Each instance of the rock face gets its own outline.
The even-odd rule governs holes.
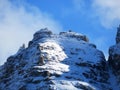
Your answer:
[[[119,27],[117,29],[116,41],[116,44],[120,43],[120,24]]]
[[[96,49],[95,45],[88,42],[88,38],[84,35],[73,32],[62,32],[58,35],[54,34],[49,30],[47,28],[43,29],[42,29],[34,34],[33,40],[30,41],[28,46],[26,49],[23,45],[14,56],[13,55],[8,58],[6,63],[0,67],[0,90],[114,90],[111,85],[110,80],[110,75],[108,65],[103,54],[100,50]],[[113,61],[114,57],[110,56],[110,66],[113,67],[111,61]],[[115,49],[111,51],[111,48],[110,51],[110,55],[114,55],[112,53]],[[118,59],[117,57],[115,60]],[[119,70],[119,67],[115,67],[118,68]]]
[[[116,41],[116,45],[111,46],[109,49],[109,57],[108,61],[109,65],[112,70],[113,74],[114,74],[116,79],[117,79],[117,84],[119,87],[120,89],[120,25],[117,30]]]
[[[109,63],[109,64],[116,74],[118,70],[119,72],[120,68],[120,43],[119,43],[115,45],[110,47],[109,50],[109,61],[108,59]]]

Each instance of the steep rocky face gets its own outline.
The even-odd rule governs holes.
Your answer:
[[[120,24],[119,27],[117,29],[116,41],[116,44],[120,43]]]
[[[114,69],[112,70],[116,73],[118,73],[118,72],[120,69],[120,25],[117,30],[116,41],[116,45],[111,46],[109,49],[109,61],[108,59],[110,66]]]
[[[0,67],[0,90],[82,90],[112,90],[110,84],[107,64],[104,56],[102,52],[97,49],[95,45],[88,42],[88,38],[85,35],[79,34],[72,32],[62,32],[58,35],[54,34],[46,28],[39,31],[34,34],[33,40],[30,41],[28,47],[26,48],[25,49],[24,44],[18,51],[15,55],[9,57],[4,65]]]
[[[109,60],[108,58],[109,65],[112,70],[113,74],[114,72],[115,77],[117,80],[118,85],[120,88],[120,25],[117,30],[116,41],[116,45],[111,46],[109,49]]]
[[[112,45],[109,49],[109,61],[108,59],[109,63],[109,64],[116,74],[120,69],[120,43],[118,44],[117,44],[113,46]]]

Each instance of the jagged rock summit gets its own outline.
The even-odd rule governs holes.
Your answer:
[[[113,86],[111,83],[109,68],[107,61],[105,59],[104,55],[101,51],[97,49],[95,45],[90,43],[89,42],[88,38],[84,35],[69,31],[70,32],[60,32],[60,34],[54,34],[49,30],[47,28],[43,29],[42,29],[35,33],[33,38],[29,43],[27,48],[23,45],[18,51],[15,55],[10,56],[7,60],[5,64],[0,67],[0,90],[114,90]]]

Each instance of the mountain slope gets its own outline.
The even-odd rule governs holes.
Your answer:
[[[110,85],[109,74],[108,65],[103,54],[100,50],[96,49],[96,45],[89,43],[89,42],[88,38],[84,35],[73,32],[61,32],[58,36],[57,34],[53,34],[51,31],[46,28],[42,29],[34,34],[33,40],[29,42],[29,44],[27,48],[23,45],[18,51],[16,54],[9,57],[4,65],[0,67],[0,90],[112,90]]]

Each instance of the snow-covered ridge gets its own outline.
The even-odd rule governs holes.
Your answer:
[[[0,90],[112,90],[112,88],[110,85],[109,74],[108,65],[105,59],[104,55],[101,51],[97,49],[95,45],[88,42],[88,38],[84,35],[69,31],[70,32],[62,32],[59,34],[54,34],[49,30],[46,28],[40,30],[34,34],[33,38],[29,43],[28,47],[26,49],[24,45],[20,48],[16,54],[9,57],[4,65],[0,67]]]
[[[72,38],[79,40],[82,40],[88,42],[89,41],[87,37],[84,35],[77,33],[69,31],[67,32],[60,32],[59,35],[55,34],[54,34],[49,30],[47,28],[43,28],[45,29],[42,29],[38,31],[35,33],[32,41],[37,41],[43,38],[59,38],[63,37]]]
[[[88,38],[84,35],[77,33],[69,31],[70,32],[60,32],[59,36],[60,35],[61,35],[65,37],[69,37],[76,38],[78,40],[83,40],[87,42],[89,42]]]

